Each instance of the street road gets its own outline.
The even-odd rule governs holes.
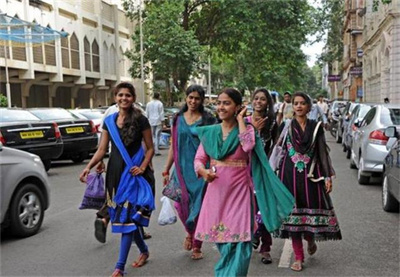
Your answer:
[[[254,251],[248,276],[399,276],[399,214],[392,214],[384,212],[381,207],[381,184],[361,186],[357,183],[355,170],[351,170],[340,145],[335,143],[327,134],[337,178],[333,182],[332,197],[342,231],[343,241],[318,242],[318,252],[310,258],[307,254],[303,273],[295,273],[287,267],[278,267],[280,263],[285,266],[285,258],[281,258],[285,244],[284,240],[274,239],[272,249],[273,264],[267,265],[262,264],[258,255]],[[68,161],[54,163],[54,167],[50,169],[49,176],[52,187],[51,207],[46,213],[42,229],[37,235],[24,239],[16,239],[4,235],[1,240],[1,276],[110,276],[117,260],[120,236],[108,232],[106,244],[97,243],[93,235],[93,222],[95,218],[95,210],[78,210],[84,191],[84,185],[79,182],[78,176],[85,164],[75,165]],[[154,158],[157,181],[157,210],[152,218],[149,230],[153,237],[147,241],[150,251],[150,260],[144,267],[134,269],[128,264],[126,268],[127,276],[213,276],[213,267],[219,256],[218,252],[212,244],[204,244],[204,260],[192,261],[189,252],[183,250],[182,243],[185,236],[182,225],[178,222],[169,226],[158,226],[157,219],[160,207],[159,200],[161,196],[161,173],[168,150],[162,150],[162,155]],[[127,263],[132,263],[138,255],[137,247],[133,245]]]

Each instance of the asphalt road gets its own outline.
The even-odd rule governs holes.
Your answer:
[[[392,214],[384,212],[381,207],[381,184],[359,186],[356,179],[356,171],[349,169],[349,163],[339,145],[328,135],[332,158],[337,175],[334,181],[332,197],[342,231],[343,241],[319,242],[317,253],[310,258],[307,254],[303,272],[297,274],[286,267],[278,267],[285,244],[284,240],[274,239],[272,249],[273,264],[268,265],[261,264],[259,255],[254,251],[249,271],[250,276],[399,276],[399,214]],[[47,212],[41,231],[35,236],[24,239],[15,239],[3,233],[1,241],[0,276],[110,276],[118,257],[120,236],[109,232],[105,244],[98,243],[93,236],[95,214],[95,210],[78,210],[84,191],[84,185],[79,182],[78,176],[85,164],[76,165],[67,161],[54,163],[48,175],[52,185],[51,206]],[[135,269],[127,265],[127,276],[213,276],[213,267],[219,255],[213,244],[204,244],[204,259],[197,261],[191,261],[189,252],[183,250],[182,245],[185,234],[180,222],[167,226],[159,226],[156,222],[161,205],[158,201],[157,210],[152,218],[148,231],[154,237],[147,241],[150,251],[150,259],[144,267]],[[154,158],[157,181],[157,202],[161,196],[161,173],[168,150],[162,150],[162,155]],[[132,263],[138,255],[137,247],[133,245],[127,262]]]

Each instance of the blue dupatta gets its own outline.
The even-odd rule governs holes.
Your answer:
[[[154,199],[150,185],[142,175],[133,176],[129,171],[133,166],[139,166],[144,157],[144,151],[142,147],[140,147],[133,157],[130,157],[122,141],[115,121],[119,113],[115,113],[105,118],[105,123],[108,127],[108,131],[114,143],[118,149],[126,165],[120,179],[119,185],[116,193],[112,199],[108,201],[109,212],[112,225],[112,233],[127,233],[137,230],[137,225],[148,226],[151,212],[155,207]]]

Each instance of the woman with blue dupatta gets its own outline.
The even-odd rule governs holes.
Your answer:
[[[205,183],[203,179],[198,178],[194,170],[193,161],[198,147],[200,143],[196,130],[198,126],[208,125],[216,123],[216,118],[204,110],[203,104],[205,97],[205,91],[200,85],[190,85],[186,91],[186,101],[184,106],[174,118],[172,126],[172,146],[169,151],[168,157],[166,162],[165,169],[162,174],[165,181],[172,179],[179,183],[182,193],[181,201],[174,204],[187,233],[183,246],[185,250],[192,250],[191,259],[196,260],[203,258],[201,250],[202,242],[194,239],[194,233],[196,226],[197,218],[200,210]],[[175,167],[170,178],[169,171],[175,162]]]
[[[255,216],[255,196],[264,223],[268,231],[271,232],[278,229],[283,221],[291,212],[294,202],[293,196],[280,181],[269,166],[263,145],[253,126],[245,123],[244,117],[246,110],[241,108],[242,96],[236,89],[226,88],[218,95],[217,106],[218,117],[222,120],[221,124],[197,128],[201,143],[196,154],[194,163],[196,171],[208,184],[202,205],[195,234],[196,239],[215,243],[220,253],[220,258],[215,267],[215,276],[247,276],[252,250],[251,240],[256,227]]]
[[[129,83],[124,82],[116,86],[114,93],[116,102],[120,111],[107,117],[104,124],[100,144],[97,151],[80,176],[80,180],[84,182],[91,169],[105,156],[109,141],[111,140],[112,146],[108,164],[106,180],[107,204],[113,233],[121,233],[121,243],[119,256],[112,277],[119,277],[124,275],[125,265],[133,239],[140,250],[139,258],[131,265],[136,268],[145,264],[149,256],[149,250],[138,230],[138,226],[148,226],[151,213],[154,208],[154,198],[151,187],[143,176],[149,168],[150,163],[154,152],[150,126],[147,119],[133,104],[136,99],[135,88]],[[142,139],[147,149],[145,154],[142,145]]]

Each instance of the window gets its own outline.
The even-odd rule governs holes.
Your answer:
[[[93,71],[98,72],[100,72],[100,62],[99,51],[99,47],[96,40],[94,40],[92,44],[92,59]]]
[[[86,71],[90,71],[92,70],[91,65],[91,59],[90,48],[90,44],[87,38],[85,36],[84,41],[84,46],[85,64],[85,69]]]
[[[381,113],[381,118],[380,120],[383,125],[388,126],[396,125],[400,125],[400,109],[383,107]]]
[[[74,69],[80,69],[79,49],[79,42],[77,37],[75,33],[73,33],[70,39],[71,63],[71,67]]]
[[[370,124],[374,118],[376,113],[376,108],[372,108],[366,115],[361,124],[361,126],[365,126]]]
[[[110,52],[110,74],[111,74],[115,75],[116,73],[116,50],[114,46],[115,45],[111,45]]]
[[[108,53],[108,48],[106,43],[104,41],[102,52],[103,52],[102,57],[102,63],[104,67],[104,73],[109,74],[110,69]]]
[[[70,64],[69,49],[69,44],[68,37],[64,37],[62,38],[61,39],[61,48],[62,62],[62,66],[65,68],[70,68]]]

